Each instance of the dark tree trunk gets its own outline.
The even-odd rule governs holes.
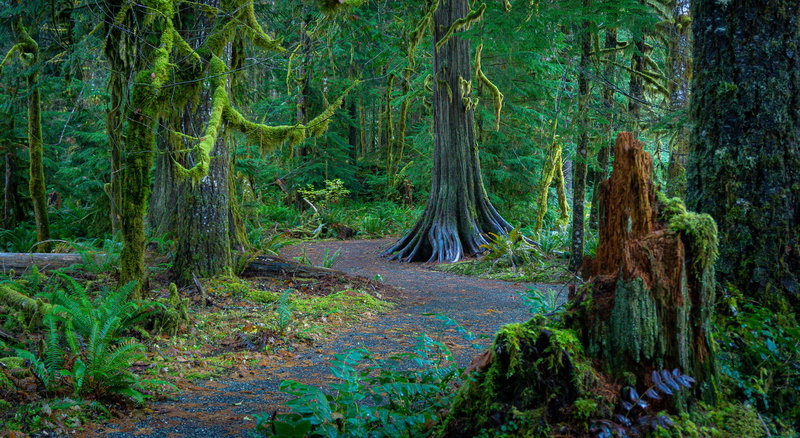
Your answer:
[[[120,0],[106,0],[103,7],[106,38],[104,46],[104,52],[110,66],[108,84],[109,104],[106,114],[106,129],[109,145],[111,164],[110,182],[106,187],[106,193],[109,198],[110,212],[109,212],[113,236],[121,230],[121,216],[122,188],[121,184],[122,168],[123,133],[124,129],[124,116],[126,109],[128,82],[132,77],[139,67],[140,54],[137,49],[138,39],[135,37],[133,19],[129,13],[121,22],[117,22],[117,16],[123,6],[124,2]]]
[[[570,261],[569,268],[573,272],[577,271],[583,259],[584,247],[584,231],[585,201],[588,149],[588,137],[589,119],[587,110],[589,95],[589,58],[591,54],[591,36],[589,32],[589,24],[586,20],[581,26],[580,35],[581,56],[579,70],[579,104],[578,108],[580,123],[580,132],[575,161],[573,165],[573,205],[571,250],[572,256]],[[584,0],[584,8],[588,7],[588,0]]]
[[[466,108],[461,92],[460,80],[468,81],[472,78],[469,41],[453,35],[438,51],[435,46],[455,21],[467,15],[469,11],[467,0],[442,0],[434,15],[434,32],[433,67],[435,79],[433,98],[434,126],[434,148],[432,186],[428,202],[421,217],[409,233],[384,252],[384,256],[403,261],[455,262],[463,257],[481,253],[480,245],[486,243],[484,236],[490,233],[505,234],[512,228],[497,212],[489,201],[482,182],[474,125],[474,110]]]
[[[637,387],[644,387],[652,383],[648,380],[651,370],[678,368],[697,380],[696,392],[707,402],[716,402],[718,378],[710,329],[715,294],[714,265],[716,246],[716,229],[710,216],[687,212],[679,199],[658,198],[652,181],[653,159],[631,133],[621,133],[616,141],[614,169],[609,179],[601,184],[600,235],[596,258],[584,260],[583,273],[589,284],[579,295],[571,297],[571,326],[579,328],[586,351],[601,360],[605,368],[620,376],[628,371],[637,377]]]
[[[687,167],[687,203],[691,208],[711,214],[719,225],[721,247],[718,280],[766,303],[776,310],[786,309],[787,303],[800,312],[800,154],[800,5],[798,1],[736,0],[724,3],[708,0],[693,1],[694,72],[690,113],[694,125]]]
[[[12,141],[6,150],[5,159],[4,192],[3,223],[5,228],[10,229],[16,225],[16,211],[17,185],[14,177],[15,167],[15,159],[14,154],[16,146]]]
[[[613,134],[616,129],[616,113],[614,109],[614,84],[615,68],[613,64],[616,62],[617,56],[616,48],[618,44],[617,33],[617,28],[612,28],[605,31],[605,37],[604,48],[609,51],[607,55],[608,59],[605,65],[604,72],[604,79],[606,83],[601,93],[603,111],[609,119],[608,136],[599,149],[597,158],[598,166],[595,177],[594,187],[589,222],[590,227],[596,230],[598,225],[599,212],[600,208],[599,201],[599,184],[608,177],[608,167],[612,148],[610,145],[613,139]]]
[[[645,68],[645,58],[646,54],[645,37],[642,30],[637,30],[632,37],[634,47],[634,51],[631,60],[631,68],[629,84],[629,98],[628,111],[630,119],[630,123],[633,128],[634,136],[638,137],[639,135],[642,106],[645,100],[644,93],[644,83],[643,78],[636,72],[644,72]]]

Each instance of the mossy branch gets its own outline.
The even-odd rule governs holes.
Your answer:
[[[257,145],[262,153],[269,152],[287,142],[292,146],[298,144],[307,138],[306,133],[306,128],[303,124],[271,126],[255,123],[248,120],[232,107],[228,106],[225,111],[224,118],[231,128],[243,133],[249,143]]]
[[[481,55],[483,46],[482,44],[478,46],[476,53],[475,66],[475,75],[489,91],[493,100],[496,120],[495,125],[496,131],[499,131],[500,123],[500,114],[502,109],[504,96],[497,86],[492,83],[485,75],[482,71],[481,66]]]
[[[226,67],[223,61],[219,58],[215,56],[211,60],[210,67],[211,81],[214,88],[212,96],[212,112],[205,129],[203,137],[196,147],[198,154],[198,162],[192,168],[187,169],[179,163],[175,161],[176,173],[179,178],[190,178],[194,181],[198,181],[208,174],[211,159],[210,155],[222,129],[222,121],[224,112],[229,103],[229,99],[224,78]]]
[[[486,8],[486,4],[482,4],[476,9],[472,10],[465,16],[453,22],[453,23],[442,38],[436,42],[436,48],[437,52],[444,44],[446,44],[455,33],[465,31],[470,29],[472,25],[481,20],[482,20]]]
[[[13,55],[15,53],[18,51],[22,51],[24,46],[24,43],[17,43],[8,51],[0,63],[0,72],[6,63]]]
[[[335,13],[340,12],[349,8],[357,7],[363,4],[365,0],[318,0],[317,2],[320,9],[323,13],[329,16]]]
[[[345,98],[354,87],[360,85],[361,81],[356,81],[343,92],[341,96],[316,117],[310,121],[309,121],[307,126],[310,137],[318,137],[326,131],[331,118],[337,109],[340,108]]]

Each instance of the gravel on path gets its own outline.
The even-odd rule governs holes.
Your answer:
[[[376,318],[350,327],[334,338],[322,341],[312,346],[301,346],[295,351],[294,362],[305,366],[283,368],[278,364],[258,370],[256,374],[241,378],[234,376],[221,382],[199,382],[189,390],[184,390],[175,400],[155,403],[147,413],[135,412],[132,417],[120,419],[105,424],[86,435],[116,438],[142,437],[212,437],[247,436],[254,425],[253,415],[280,409],[287,397],[278,390],[281,380],[290,379],[314,385],[326,386],[334,380],[329,368],[333,355],[358,347],[364,347],[374,353],[384,355],[409,351],[419,335],[439,336],[445,331],[445,325],[430,314],[440,314],[450,318],[468,330],[484,337],[476,342],[487,347],[491,336],[504,324],[525,321],[531,316],[517,292],[532,286],[555,289],[566,298],[566,286],[528,284],[473,278],[431,270],[426,265],[392,262],[379,257],[380,252],[393,243],[394,239],[375,240],[315,241],[284,249],[281,255],[287,257],[301,255],[303,248],[307,257],[314,263],[320,263],[326,250],[330,254],[339,251],[334,268],[350,274],[372,279],[378,274],[384,283],[401,288],[405,293],[393,310]],[[466,366],[477,352],[469,346],[472,342],[450,336],[447,340],[460,366]]]

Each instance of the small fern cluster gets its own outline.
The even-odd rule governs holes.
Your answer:
[[[95,397],[126,396],[140,403],[145,399],[143,384],[150,382],[143,381],[129,369],[134,362],[145,358],[143,345],[125,334],[144,314],[156,304],[149,303],[145,304],[127,299],[135,287],[133,282],[115,291],[108,291],[102,296],[94,300],[89,297],[87,290],[73,279],[63,274],[57,274],[62,286],[42,294],[53,305],[43,318],[45,330],[43,342],[38,352],[20,348],[15,349],[15,354],[24,361],[47,393],[70,391],[77,396],[92,393]]]
[[[510,230],[507,236],[503,236],[493,233],[489,233],[489,242],[480,246],[483,249],[487,250],[484,259],[493,263],[493,266],[499,264],[510,267],[516,271],[517,267],[532,262],[533,260],[541,258],[540,250],[526,238],[522,234],[519,227]]]
[[[672,396],[677,393],[683,388],[690,388],[694,382],[693,378],[682,373],[677,368],[671,371],[666,370],[656,371],[651,372],[652,385],[641,394],[634,388],[630,386],[623,388],[618,409],[612,420],[601,420],[596,422],[589,431],[597,438],[628,437],[638,437],[660,428],[670,428],[673,424],[668,416],[652,412],[650,401],[660,400],[664,396]]]

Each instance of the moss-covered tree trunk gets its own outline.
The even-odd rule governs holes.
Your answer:
[[[677,368],[697,379],[697,394],[710,403],[716,401],[718,394],[714,347],[710,331],[715,292],[714,261],[716,254],[716,228],[710,216],[686,212],[681,201],[658,196],[651,180],[653,161],[641,142],[634,139],[631,133],[621,133],[616,141],[614,169],[609,179],[601,185],[600,235],[596,258],[584,260],[583,278],[588,278],[588,286],[572,299],[574,326],[579,328],[582,342],[590,355],[598,358],[608,371],[619,376],[626,372],[634,374],[638,388],[650,385],[649,375],[652,370]]]
[[[441,0],[433,18],[434,33],[433,67],[435,80],[433,98],[434,130],[434,144],[432,186],[425,210],[410,232],[388,249],[383,255],[402,261],[450,262],[479,253],[488,233],[506,234],[511,228],[490,203],[482,182],[474,125],[474,109],[468,106],[471,101],[471,87],[468,95],[465,91],[472,78],[469,41],[454,34],[446,35],[456,21],[466,16],[470,12],[467,0]]]
[[[716,256],[716,229],[711,216],[687,212],[679,198],[668,199],[657,194],[651,180],[653,160],[631,133],[621,133],[616,140],[614,168],[609,179],[601,184],[600,239],[596,259],[584,259],[583,273],[588,282],[576,293],[572,291],[566,315],[558,319],[538,315],[524,324],[509,324],[499,331],[491,348],[476,358],[468,369],[478,371],[459,391],[442,431],[445,437],[496,436],[504,431],[512,436],[589,436],[589,424],[598,420],[621,421],[613,414],[620,400],[616,392],[629,385],[641,393],[652,384],[652,371],[679,369],[696,380],[693,395],[713,404],[718,398],[718,379],[711,335],[711,314],[714,304],[714,260]],[[683,406],[692,396],[676,395],[657,402],[656,410],[671,406]],[[635,405],[637,396],[623,396]],[[619,415],[636,424],[638,419]]]
[[[692,2],[695,56],[690,113],[694,125],[687,167],[687,203],[691,208],[711,214],[720,228],[720,261],[717,272],[721,285],[735,287],[745,294],[764,301],[777,310],[785,309],[787,303],[800,312],[800,164],[800,7],[797,1],[737,0],[726,2],[698,0]]]
[[[176,200],[178,205],[175,225],[178,231],[174,270],[180,281],[184,283],[191,281],[193,273],[199,277],[232,274],[232,255],[230,210],[231,206],[230,174],[231,166],[231,154],[225,132],[225,126],[221,126],[219,135],[211,153],[211,159],[207,175],[198,181],[193,180],[180,182]],[[203,92],[197,104],[191,103],[184,107],[180,116],[182,132],[195,136],[202,136],[210,114],[210,93]]]
[[[125,114],[128,101],[129,80],[140,66],[143,57],[139,49],[140,42],[135,33],[136,21],[131,13],[123,14],[120,18],[120,12],[128,8],[127,2],[120,0],[105,0],[103,10],[104,29],[106,37],[103,49],[110,66],[107,86],[109,101],[106,113],[106,130],[109,146],[111,170],[110,181],[105,188],[109,201],[110,209],[109,213],[113,236],[121,231],[122,177],[122,152],[124,144]]]
[[[28,113],[28,144],[30,156],[29,181],[29,190],[32,200],[37,232],[37,251],[48,253],[51,245],[47,242],[50,238],[49,221],[47,210],[46,188],[44,179],[40,92],[38,80],[39,70],[39,46],[18,18],[14,26],[20,46],[20,58],[28,71],[26,79],[28,90],[28,99],[27,103]]]
[[[668,90],[670,102],[670,109],[674,115],[681,114],[689,105],[689,85],[691,69],[691,21],[688,15],[689,9],[689,0],[673,0],[671,5],[673,9],[673,22],[669,27],[668,79]],[[667,183],[666,194],[671,197],[676,196],[683,197],[686,189],[686,173],[685,169],[689,146],[690,134],[688,125],[682,125],[677,136],[672,141],[667,172]]]

